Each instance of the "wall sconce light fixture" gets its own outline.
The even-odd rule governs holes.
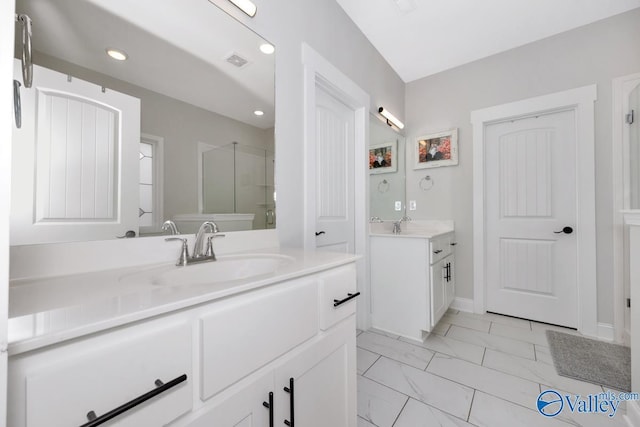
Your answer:
[[[389,112],[382,107],[379,107],[378,111],[380,115],[381,115],[386,119],[387,123],[389,126],[393,125],[400,129],[404,129],[404,124]]]
[[[257,9],[257,6],[250,0],[228,0],[250,17],[254,17],[256,13]]]

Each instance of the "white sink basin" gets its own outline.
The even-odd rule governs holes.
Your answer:
[[[248,255],[234,255],[218,257],[218,260],[185,266],[165,265],[153,267],[146,270],[128,274],[120,277],[119,282],[124,283],[147,284],[163,286],[188,285],[202,285],[236,281],[272,275],[277,272],[280,268],[293,262],[293,258],[285,255],[267,254],[252,254]]]

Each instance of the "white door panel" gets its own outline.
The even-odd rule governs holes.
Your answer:
[[[355,236],[354,227],[354,153],[355,135],[354,130],[355,116],[353,110],[340,102],[321,88],[317,86],[316,97],[316,131],[315,164],[316,170],[315,179],[316,201],[316,248],[326,250],[353,253]]]
[[[12,182],[11,242],[15,245],[93,239],[109,239],[123,235],[129,230],[138,231],[138,145],[140,138],[140,101],[136,98],[107,89],[103,92],[100,86],[74,78],[69,81],[67,75],[34,65],[34,77],[32,89],[21,88],[22,116],[22,127],[13,131],[13,163]],[[17,59],[14,64],[14,75],[21,75],[20,63]]]
[[[486,127],[487,231],[487,310],[570,327],[577,327],[577,245],[575,233],[556,233],[566,227],[576,228],[576,150],[575,113],[571,110],[513,121],[493,124]]]

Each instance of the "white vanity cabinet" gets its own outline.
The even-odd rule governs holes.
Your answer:
[[[90,411],[98,417],[158,388],[158,380],[168,385],[172,380],[177,384],[143,403],[117,416],[117,421],[106,425],[129,426],[146,426],[167,424],[191,410],[193,397],[191,324],[179,319],[160,319],[149,322],[142,327],[128,327],[48,349],[23,354],[9,358],[9,425],[19,427],[63,427],[84,425],[91,420]]]
[[[415,340],[422,341],[426,333],[430,332],[447,310],[455,296],[454,264],[455,234],[451,232],[431,237],[416,235],[375,235],[370,238],[371,248],[372,326],[377,329]]]
[[[173,387],[128,410],[104,424],[110,426],[233,427],[264,427],[280,425],[294,417],[300,427],[356,427],[356,362],[355,347],[356,271],[354,263],[351,263],[285,281],[71,341],[12,356],[9,361],[9,424],[13,427],[80,427],[91,421],[86,415],[91,411],[98,417],[162,385],[155,381],[181,380]]]

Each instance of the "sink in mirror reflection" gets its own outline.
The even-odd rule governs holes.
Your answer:
[[[121,276],[119,280],[119,284],[171,286],[192,286],[234,282],[242,280],[255,279],[261,276],[268,276],[274,274],[284,267],[291,264],[295,259],[286,255],[270,254],[244,254],[242,255],[231,255],[218,257],[217,261],[206,262],[186,266],[164,265],[148,268]]]
[[[11,245],[111,239],[125,236],[158,234],[163,221],[181,215],[220,214],[254,214],[251,229],[273,228],[275,215],[273,179],[275,54],[266,54],[259,48],[270,43],[210,2],[197,0],[171,2],[111,0],[16,0],[16,13],[29,15],[34,22],[32,40],[34,68],[32,88],[21,87],[22,125],[13,131]],[[244,150],[224,172],[209,169],[217,164],[199,159],[199,146],[205,144],[210,148],[237,146]],[[16,33],[16,79],[22,82],[20,34]],[[113,60],[106,51],[114,48],[123,52],[124,61]],[[217,180],[202,184],[202,177]],[[207,155],[223,153],[223,148]],[[221,231],[234,231],[221,225]]]

